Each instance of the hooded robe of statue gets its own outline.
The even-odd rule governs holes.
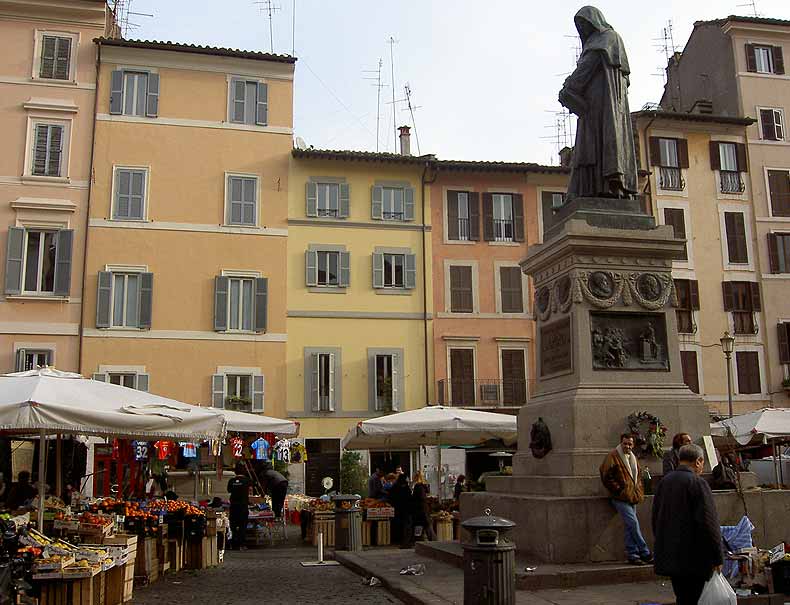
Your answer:
[[[577,12],[574,21],[583,43],[583,49],[575,70],[566,80],[559,95],[560,102],[578,116],[577,131],[571,166],[572,170],[567,195],[568,200],[578,197],[607,197],[626,198],[637,194],[637,169],[631,120],[627,94],[630,70],[623,40],[605,20],[600,10],[587,5]]]

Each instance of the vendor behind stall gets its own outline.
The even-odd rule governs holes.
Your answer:
[[[11,510],[18,509],[25,505],[37,495],[36,488],[30,484],[30,473],[27,471],[20,471],[18,475],[18,482],[12,485],[8,492],[6,500],[6,507]]]
[[[249,514],[249,494],[251,483],[250,479],[245,475],[244,464],[238,463],[235,468],[235,476],[229,480],[227,488],[230,495],[230,503],[229,518],[232,534],[232,547],[237,550],[245,548],[246,530]]]
[[[276,519],[282,518],[283,507],[288,487],[288,480],[280,473],[274,470],[271,465],[267,465],[261,473],[257,474],[265,493],[271,495],[272,503],[272,509]]]

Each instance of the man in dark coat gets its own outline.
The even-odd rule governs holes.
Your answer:
[[[246,476],[244,465],[239,462],[235,468],[235,476],[228,481],[227,490],[230,495],[230,502],[229,519],[232,533],[233,545],[234,549],[245,549],[246,533],[246,528],[249,516],[249,493],[251,485],[250,479]]]
[[[654,553],[656,574],[671,577],[677,605],[696,605],[702,592],[705,583],[723,564],[722,544],[719,521],[711,489],[701,476],[704,466],[704,452],[698,445],[690,444],[681,447],[678,453],[679,464],[676,470],[666,475],[658,485],[652,509],[652,524],[655,536]]]

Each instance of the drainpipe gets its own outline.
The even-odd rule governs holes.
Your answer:
[[[434,169],[430,180],[425,178],[430,168],[434,168],[432,159],[425,162],[421,178],[421,200],[422,228],[423,292],[423,314],[424,336],[424,360],[426,376],[425,389],[425,406],[430,405],[429,339],[427,297],[427,276],[428,260],[426,257],[426,206],[425,199],[426,185],[434,183],[437,175]]]
[[[83,359],[82,355],[84,332],[84,321],[85,301],[88,247],[89,229],[89,223],[94,177],[94,165],[96,122],[100,84],[101,44],[98,45],[96,64],[96,72],[91,140],[91,148],[89,168],[89,175],[88,198],[85,220],[81,293],[80,316],[78,344],[78,373],[82,374],[83,366]]]

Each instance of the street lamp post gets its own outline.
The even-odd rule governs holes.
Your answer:
[[[727,330],[720,340],[723,352],[726,360],[727,374],[727,382],[728,404],[729,417],[733,418],[732,388],[731,371],[731,359],[734,348],[735,339]]]

